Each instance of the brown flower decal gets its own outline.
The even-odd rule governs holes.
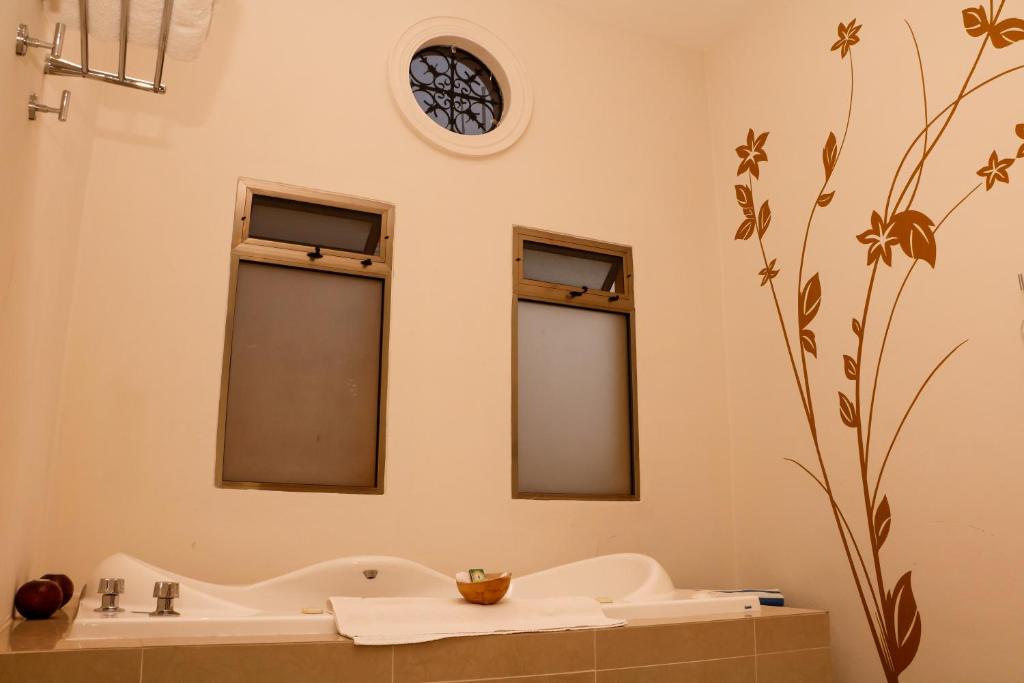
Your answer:
[[[770,263],[758,273],[762,277],[761,286],[765,286],[768,282],[776,277],[779,273],[778,269],[775,268],[776,260],[778,259],[772,259]]]
[[[857,236],[858,241],[869,246],[867,258],[868,265],[875,263],[880,257],[886,265],[891,266],[892,246],[898,243],[899,239],[892,229],[892,225],[886,225],[882,218],[877,211],[873,211],[871,219],[872,228]]]
[[[754,178],[759,178],[759,164],[768,160],[767,154],[763,149],[769,133],[765,132],[755,137],[754,131],[751,128],[748,132],[746,144],[736,148],[736,152],[741,161],[738,168],[737,175],[741,175],[749,171]]]
[[[988,163],[977,171],[977,175],[985,178],[986,191],[991,190],[997,182],[1009,183],[1008,169],[1013,165],[1015,159],[1000,159],[996,151],[992,151]]]
[[[914,267],[903,269],[903,280],[890,304],[889,323],[880,339],[864,339],[869,309],[878,297],[877,279],[887,280],[893,273],[879,272],[882,266],[904,266],[901,250],[915,267],[922,262],[936,268],[938,227],[929,215],[913,208],[922,180],[922,169],[957,112],[959,103],[976,90],[1023,67],[1007,69],[978,84],[974,80],[982,51],[990,46],[989,54],[1024,42],[1024,18],[1003,16],[1005,0],[969,0],[980,4],[962,11],[964,30],[978,41],[978,53],[955,101],[944,110],[945,121],[932,139],[929,134],[933,120],[911,141],[894,175],[884,201],[884,210],[870,212],[870,228],[855,236],[867,249],[868,279],[862,317],[851,320],[857,350],[842,356],[844,377],[854,384],[854,390],[837,393],[840,423],[856,432],[856,452],[866,520],[864,534],[871,542],[866,551],[845,541],[861,532],[851,529],[829,482],[833,459],[824,455],[818,444],[823,411],[814,408],[817,393],[813,390],[809,361],[818,358],[816,316],[822,309],[822,277],[808,267],[807,255],[812,225],[818,213],[833,202],[837,189],[831,184],[846,140],[854,105],[854,47],[860,40],[857,20],[838,24],[838,38],[830,49],[839,52],[850,79],[849,113],[841,136],[829,131],[821,155],[825,175],[804,228],[799,267],[789,272],[798,288],[796,324],[784,314],[775,280],[779,274],[777,260],[772,258],[764,239],[773,215],[767,200],[758,205],[754,198],[755,183],[745,178],[736,187],[736,198],[743,215],[735,239],[757,241],[755,248],[761,288],[770,294],[817,458],[820,473],[795,458],[784,458],[804,471],[828,496],[831,509],[827,517],[835,520],[884,675],[877,679],[897,683],[916,657],[922,638],[922,618],[912,587],[911,572],[883,571],[883,553],[895,523],[889,493],[882,489],[882,476],[903,426],[928,383],[965,342],[958,344],[939,361],[920,385],[897,427],[879,465],[876,450],[871,447],[879,376],[893,318]],[[1009,170],[1018,159],[1024,159],[1024,119],[1015,125],[1018,149],[1004,158],[995,150],[979,173],[989,191],[998,183],[1010,183]],[[735,149],[741,161],[738,173],[757,177],[759,162],[768,160],[763,148],[768,133],[757,136],[750,130],[745,145]],[[940,225],[981,188],[981,182],[972,182],[969,191],[943,216]],[[911,172],[906,166],[923,137],[925,141],[922,157]],[[876,380],[869,392],[863,391],[865,376]],[[918,48],[917,63],[923,79],[924,63]],[[915,48],[919,47],[916,33],[907,21]],[[862,371],[862,361],[875,366]],[[866,569],[873,562],[876,572]]]
[[[831,46],[831,51],[840,50],[842,59],[846,57],[853,45],[857,44],[860,39],[858,34],[862,26],[857,24],[855,18],[847,24],[838,24],[838,40]]]

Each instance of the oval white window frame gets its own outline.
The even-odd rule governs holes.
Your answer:
[[[465,156],[477,157],[495,154],[508,148],[519,139],[529,124],[533,103],[532,92],[522,67],[509,48],[495,35],[483,27],[467,20],[453,17],[432,17],[416,23],[401,36],[391,53],[388,65],[390,87],[395,104],[411,127],[421,138],[443,150]],[[427,116],[413,95],[409,80],[410,63],[418,50],[435,45],[453,46],[465,50],[481,61],[492,71],[501,89],[503,100],[503,113],[497,126],[489,132],[477,135],[465,135],[453,132],[439,125]]]

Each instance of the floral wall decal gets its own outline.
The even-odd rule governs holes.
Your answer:
[[[817,212],[827,210],[838,192],[832,184],[846,144],[854,107],[854,59],[862,28],[855,19],[838,25],[837,38],[830,48],[848,65],[849,102],[842,134],[829,133],[822,148],[823,181],[812,197],[796,269],[795,330],[784,313],[785,296],[777,286],[781,260],[771,254],[766,237],[773,217],[767,198],[757,204],[756,185],[768,161],[768,132],[747,131],[746,142],[736,148],[741,182],[733,188],[743,218],[734,236],[739,241],[756,240],[760,285],[769,291],[817,462],[810,466],[794,458],[785,458],[806,473],[825,495],[886,682],[897,681],[915,659],[924,633],[922,616],[914,595],[912,572],[888,569],[883,549],[894,529],[894,504],[883,488],[884,475],[904,427],[923,393],[946,363],[968,342],[962,340],[934,364],[897,420],[893,433],[884,438],[874,430],[876,401],[888,342],[900,301],[910,278],[920,262],[938,267],[938,232],[980,188],[990,191],[1011,182],[1010,171],[1017,159],[1024,158],[1024,143],[1010,157],[993,150],[977,173],[981,179],[940,215],[931,207],[915,207],[926,167],[964,102],[976,92],[1024,68],[1024,63],[984,77],[977,75],[988,49],[1002,50],[1024,40],[1024,20],[1004,15],[1006,0],[961,11],[965,33],[978,40],[976,55],[956,96],[937,113],[930,112],[921,51],[913,27],[907,23],[916,54],[924,106],[923,126],[903,153],[882,201],[869,209],[865,229],[850,232],[851,245],[861,243],[869,270],[862,307],[851,317],[851,348],[839,355],[847,385],[837,396],[834,415],[851,431],[850,448],[857,456],[847,460],[832,452],[827,459],[818,431],[823,419],[808,369],[812,362],[828,362],[814,329],[830,274],[810,271],[807,254]],[[869,328],[869,316],[880,278],[893,278],[900,283],[888,305],[884,328]],[[839,501],[833,484],[834,470],[845,462],[857,469],[860,490],[856,501]],[[873,367],[862,368],[869,348],[875,352]],[[1024,122],[1015,126],[1015,136],[1024,141]]]

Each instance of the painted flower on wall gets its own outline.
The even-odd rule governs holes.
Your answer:
[[[853,110],[854,56],[851,48],[860,42],[861,26],[854,20],[838,26],[838,38],[830,48],[849,63],[850,100],[842,136],[830,132],[822,148],[823,181],[813,196],[795,274],[795,339],[780,296],[779,272],[765,236],[772,217],[767,199],[757,209],[755,180],[760,180],[760,167],[768,158],[764,148],[768,135],[748,130],[746,143],[735,149],[741,160],[737,175],[746,177],[744,183],[735,186],[736,200],[744,216],[735,239],[756,242],[760,284],[769,290],[817,461],[815,469],[794,458],[785,458],[806,473],[826,496],[886,682],[895,683],[916,657],[923,633],[922,617],[913,591],[911,571],[888,573],[882,548],[896,531],[890,498],[883,489],[883,477],[904,427],[923,392],[939,371],[967,341],[955,345],[925,377],[901,417],[885,423],[897,424],[893,434],[879,445],[874,426],[876,399],[888,340],[904,288],[920,261],[935,268],[938,230],[983,186],[989,191],[998,183],[1010,183],[1009,170],[1017,158],[1024,158],[1024,145],[1020,145],[1015,157],[1002,157],[993,150],[986,165],[976,172],[982,178],[942,214],[915,208],[925,168],[965,99],[984,87],[1024,68],[1024,63],[981,78],[976,72],[988,45],[1000,49],[1024,40],[1024,20],[1002,17],[1005,0],[963,10],[963,23],[968,35],[982,39],[973,65],[958,93],[948,105],[929,112],[922,57],[916,35],[908,23],[919,63],[925,124],[903,153],[882,204],[871,212],[870,228],[855,236],[867,249],[868,278],[863,306],[852,319],[853,348],[842,354],[843,374],[852,386],[838,393],[838,419],[855,434],[856,459],[852,461],[863,488],[855,506],[862,506],[861,529],[855,530],[857,519],[844,508],[833,487],[830,470],[843,461],[836,453],[825,457],[825,445],[819,439],[820,418],[808,365],[822,353],[812,326],[822,305],[826,277],[818,272],[805,276],[808,247],[816,212],[830,208],[837,191],[830,186],[846,144]],[[876,280],[898,272],[904,266],[901,282],[885,316],[868,316],[877,294]],[[876,320],[887,321],[879,333],[867,327]],[[1016,136],[1024,140],[1024,122],[1015,127]],[[909,263],[896,259],[897,246],[909,259]],[[874,361],[874,368],[861,367],[868,358]],[[943,215],[937,224],[928,215]]]
[[[1009,183],[1010,181],[1008,170],[1016,160],[1012,158],[1000,159],[996,151],[992,151],[988,163],[977,171],[977,174],[985,179],[986,191],[992,190],[996,182]]]
[[[767,154],[764,149],[768,135],[767,131],[755,137],[753,129],[749,129],[747,136],[746,144],[737,147],[736,152],[741,161],[736,175],[742,175],[748,172],[755,178],[759,178],[759,164],[768,160]]]
[[[873,211],[871,218],[871,228],[857,236],[859,242],[868,245],[867,264],[871,265],[877,262],[880,257],[886,266],[891,266],[891,248],[899,242],[892,228],[892,224],[886,224],[878,211]]]
[[[776,259],[772,259],[771,262],[758,272],[761,277],[762,277],[761,282],[762,287],[766,285],[780,273],[775,267],[776,263]]]
[[[845,58],[849,53],[851,48],[860,41],[859,32],[862,26],[856,23],[856,19],[853,19],[847,24],[840,23],[837,30],[838,38],[832,46],[831,51],[839,50],[841,58]]]

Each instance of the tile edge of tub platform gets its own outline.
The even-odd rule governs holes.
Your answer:
[[[30,680],[33,672],[65,672],[101,667],[108,680],[207,680],[214,670],[243,676],[242,680],[338,680],[365,683],[422,683],[493,680],[569,683],[578,681],[661,680],[657,675],[702,675],[712,680],[754,681],[753,671],[788,675],[800,671],[803,680],[829,681],[831,650],[827,611],[765,606],[759,614],[724,614],[672,619],[637,619],[618,629],[497,635],[382,647],[356,647],[350,640],[336,635],[233,636],[69,641],[61,637],[70,623],[67,618],[30,622],[16,620],[0,633],[0,680]]]

